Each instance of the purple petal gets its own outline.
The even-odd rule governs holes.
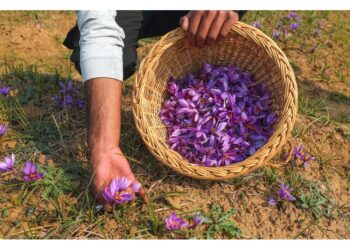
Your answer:
[[[33,173],[32,168],[32,163],[29,161],[27,161],[25,165],[23,170],[25,175],[31,175],[29,174]]]
[[[132,185],[132,189],[134,192],[138,192],[140,190],[141,186],[142,185],[138,182],[136,182]]]
[[[270,206],[274,206],[277,205],[277,201],[272,197],[270,197],[268,201],[268,203]]]

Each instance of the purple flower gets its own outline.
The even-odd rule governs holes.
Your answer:
[[[269,205],[272,206],[276,206],[277,204],[277,200],[275,198],[271,197],[269,197],[268,202]]]
[[[190,229],[194,229],[196,228],[204,222],[207,219],[203,217],[198,213],[197,213],[189,220],[187,228]]]
[[[172,81],[168,84],[167,91],[171,94],[175,94],[178,90],[178,88],[175,82],[173,81]]]
[[[131,181],[124,177],[118,178],[120,177],[116,177],[110,182],[109,186],[104,188],[103,195],[104,198],[107,202],[119,204],[125,203],[134,199],[135,197],[133,193],[132,193],[130,189],[139,191],[140,187],[138,184],[136,184],[132,185]]]
[[[11,158],[7,156],[4,157],[4,161],[2,162],[0,162],[0,170],[1,172],[5,172],[12,171],[14,167],[15,161],[15,156],[12,152]]]
[[[258,29],[262,28],[261,27],[261,23],[259,21],[255,21],[252,23],[252,27],[253,26]]]
[[[273,38],[274,40],[278,40],[280,32],[277,30],[276,29],[273,33]]]
[[[4,86],[0,88],[0,94],[4,95],[2,96],[7,96],[10,91],[10,87],[6,86]]]
[[[287,17],[288,17],[289,20],[293,19],[299,16],[297,14],[296,12],[290,12]]]
[[[290,25],[290,29],[294,30],[298,28],[299,26],[299,24],[297,23],[291,23]]]
[[[84,108],[85,104],[85,102],[84,101],[79,99],[75,99],[74,101],[74,105],[79,108]]]
[[[58,91],[64,94],[73,93],[77,93],[77,91],[73,86],[73,81],[71,80],[69,80],[66,84],[62,81],[59,82],[60,91]]]
[[[58,84],[60,89],[59,90],[59,94],[57,95],[52,96],[51,100],[57,105],[61,106],[61,108],[66,109],[71,109],[72,107],[83,108],[84,108],[85,104],[85,102],[81,99],[79,98],[81,97],[78,91],[74,88],[72,79],[70,80],[66,83],[62,81],[61,80]]]
[[[185,221],[182,217],[178,217],[176,213],[174,212],[172,212],[169,217],[165,219],[166,224],[165,226],[167,230],[173,231],[180,230],[188,226],[189,224],[189,223]]]
[[[234,66],[214,66],[205,62],[200,70],[181,79],[170,78],[167,88],[168,96],[164,103],[159,115],[167,130],[167,142],[171,148],[192,163],[207,166],[226,166],[243,160],[253,154],[267,142],[273,131],[274,125],[277,120],[277,116],[271,109],[270,92],[266,83],[257,83],[252,75]]]
[[[43,173],[39,172],[38,173],[37,166],[35,164],[30,161],[27,161],[24,167],[24,173],[23,180],[26,181],[35,181],[40,179],[43,178]]]
[[[6,134],[8,129],[8,125],[6,124],[1,124],[0,127],[0,136],[2,136]]]
[[[134,191],[136,193],[137,191],[138,193],[141,187],[141,184],[139,182],[135,182],[132,186],[133,193]]]
[[[321,30],[319,29],[314,29],[313,33],[314,33],[315,36],[320,36],[321,32]]]
[[[65,108],[69,109],[72,105],[74,102],[74,101],[71,95],[67,94],[63,96],[63,101],[62,105],[64,109]]]
[[[314,157],[310,155],[306,152],[304,153],[302,152],[303,148],[303,145],[298,146],[294,146],[293,149],[293,154],[295,158],[299,159],[302,163],[303,167],[306,168],[308,167],[310,161],[315,160],[315,157]]]
[[[295,197],[291,194],[292,189],[288,187],[290,186],[288,185],[286,185],[282,182],[281,181],[280,187],[278,191],[279,198],[282,199],[291,201],[295,201]]]

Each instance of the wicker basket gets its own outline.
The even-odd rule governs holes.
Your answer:
[[[202,48],[190,47],[183,31],[179,28],[164,35],[154,46],[141,63],[136,79],[133,96],[133,113],[137,128],[144,142],[150,151],[158,160],[167,165],[179,173],[193,178],[215,180],[230,179],[250,172],[266,164],[268,160],[275,156],[289,137],[294,124],[297,110],[297,86],[292,69],[285,55],[272,40],[259,30],[249,25],[238,22],[233,27],[227,37],[211,46],[206,46]],[[241,162],[223,167],[212,167],[200,166],[190,163],[178,153],[170,148],[166,141],[166,129],[161,120],[159,115],[166,93],[166,87],[170,76],[177,78],[183,77],[201,68],[203,62],[207,62],[217,65],[234,65],[254,75],[257,82],[267,82],[271,90],[272,106],[278,117],[273,134],[267,143],[254,154]]]

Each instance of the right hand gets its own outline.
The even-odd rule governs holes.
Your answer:
[[[92,185],[93,191],[98,200],[103,203],[106,211],[110,211],[112,208],[111,204],[107,203],[103,198],[102,193],[105,186],[109,185],[110,181],[116,177],[125,177],[133,183],[137,181],[130,167],[128,160],[124,157],[122,152],[119,147],[113,147],[106,150],[94,149],[91,153],[91,164],[90,168],[92,177]],[[144,190],[142,187],[138,193],[143,199],[147,204],[147,198]]]

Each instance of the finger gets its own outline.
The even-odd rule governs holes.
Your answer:
[[[207,11],[202,17],[200,22],[199,27],[196,34],[196,46],[200,48],[201,48],[204,46],[208,33],[209,30],[214,18],[215,18],[215,12],[211,11]]]
[[[102,178],[97,176],[98,177],[94,178],[92,186],[93,192],[97,201],[102,204],[105,208],[106,210],[106,207],[104,206],[108,205],[108,204],[107,200],[106,202],[103,196],[103,192],[104,186],[108,186],[109,183],[108,183],[103,179]]]
[[[150,203],[149,202],[148,196],[147,195],[143,187],[141,187],[138,193],[139,196],[143,199],[146,204]]]
[[[228,12],[228,15],[220,30],[218,38],[221,39],[227,36],[232,27],[238,20],[238,15],[237,13],[232,11],[233,12]]]
[[[188,29],[189,24],[189,20],[188,16],[183,16],[180,20],[180,25],[182,29],[186,32]]]
[[[205,45],[211,45],[216,41],[223,24],[224,23],[226,18],[226,14],[225,11],[219,11],[217,15],[215,17],[209,29]]]
[[[194,11],[196,12],[191,12],[188,14],[189,20],[189,24],[187,34],[187,38],[189,42],[190,46],[195,46],[196,42],[196,34],[201,20],[201,16],[202,16],[204,12],[202,11]]]
[[[113,208],[113,207],[110,203],[106,202],[103,204],[103,206],[105,211],[109,213],[112,212]]]
[[[132,185],[135,185],[137,182],[140,186],[139,190],[135,191],[134,187],[132,187],[133,190],[135,194],[143,199],[145,203],[148,203],[148,198],[146,193],[143,187],[139,181],[135,180]]]

